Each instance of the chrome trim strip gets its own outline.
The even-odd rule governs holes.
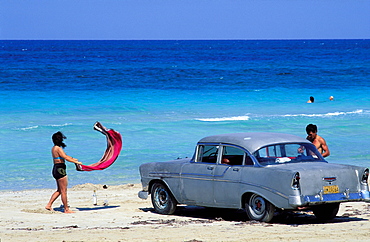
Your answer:
[[[337,180],[337,178],[335,177],[323,177],[322,180],[331,183],[329,182],[333,182]]]

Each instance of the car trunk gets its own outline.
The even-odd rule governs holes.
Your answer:
[[[300,186],[302,195],[313,195],[318,194],[323,189],[323,194],[342,193],[346,191],[346,190],[352,193],[360,191],[359,182],[359,176],[362,176],[362,172],[360,167],[326,163],[324,162],[309,162],[305,163],[295,163],[279,165],[279,168],[286,169],[300,173]]]

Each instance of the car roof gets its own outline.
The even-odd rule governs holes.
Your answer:
[[[264,132],[247,132],[243,133],[235,133],[215,135],[202,138],[198,143],[221,143],[232,144],[240,146],[245,148],[252,153],[264,146],[282,143],[311,143],[304,138],[297,136],[289,134],[280,133]]]

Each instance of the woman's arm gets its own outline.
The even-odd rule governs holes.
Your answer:
[[[62,148],[60,148],[58,154],[59,152],[59,157],[61,157],[70,162],[81,165],[82,163],[83,162],[79,162],[78,159],[72,157],[66,154]]]

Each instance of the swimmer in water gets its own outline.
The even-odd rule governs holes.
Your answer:
[[[314,103],[314,97],[312,96],[310,96],[310,99],[306,102],[309,103]]]

